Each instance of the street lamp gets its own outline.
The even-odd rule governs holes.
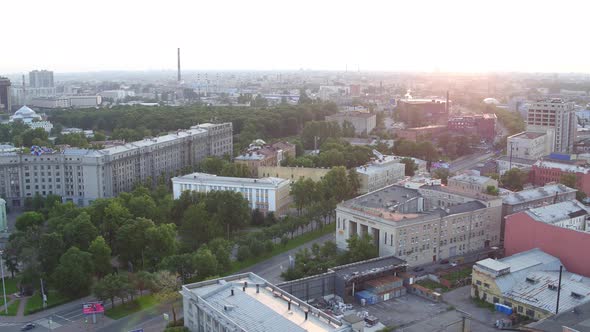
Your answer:
[[[8,315],[8,309],[7,311],[8,306],[6,294],[5,278],[3,268],[3,261],[2,257],[3,251],[0,251],[0,271],[2,279],[3,293],[5,310],[5,314]]]

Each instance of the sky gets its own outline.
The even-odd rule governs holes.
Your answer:
[[[507,71],[530,72],[590,72],[589,16],[590,0],[537,1],[527,0],[389,0],[341,1],[323,0],[274,1],[258,0],[166,0],[162,1],[142,0],[12,0],[2,2],[0,20],[4,31],[0,36],[0,74],[13,74],[38,69],[47,69],[59,72],[77,72],[111,70],[172,70],[176,68],[176,48],[181,47],[182,68],[194,70],[296,70],[300,69],[327,70],[352,70],[476,72]]]

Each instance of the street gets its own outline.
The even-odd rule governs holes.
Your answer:
[[[475,166],[479,163],[485,162],[487,160],[493,157],[496,154],[492,152],[479,152],[470,155],[459,158],[451,162],[449,170],[452,173],[456,173],[465,170],[469,169]]]

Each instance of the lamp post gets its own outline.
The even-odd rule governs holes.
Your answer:
[[[0,251],[0,271],[2,279],[3,293],[5,310],[5,314],[8,315],[8,311],[7,309],[8,307],[6,294],[5,279],[3,268],[3,261],[2,257],[3,251]]]

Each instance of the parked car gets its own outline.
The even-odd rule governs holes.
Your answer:
[[[24,325],[21,329],[21,331],[26,331],[34,329],[36,326],[36,324],[32,323],[28,323]]]
[[[444,259],[440,261],[440,264],[448,264],[449,262],[449,260],[448,259]]]
[[[454,267],[458,265],[457,264],[456,262],[451,262],[450,265]]]
[[[415,272],[419,272],[424,271],[424,268],[419,266],[417,267],[416,267],[412,270]]]

